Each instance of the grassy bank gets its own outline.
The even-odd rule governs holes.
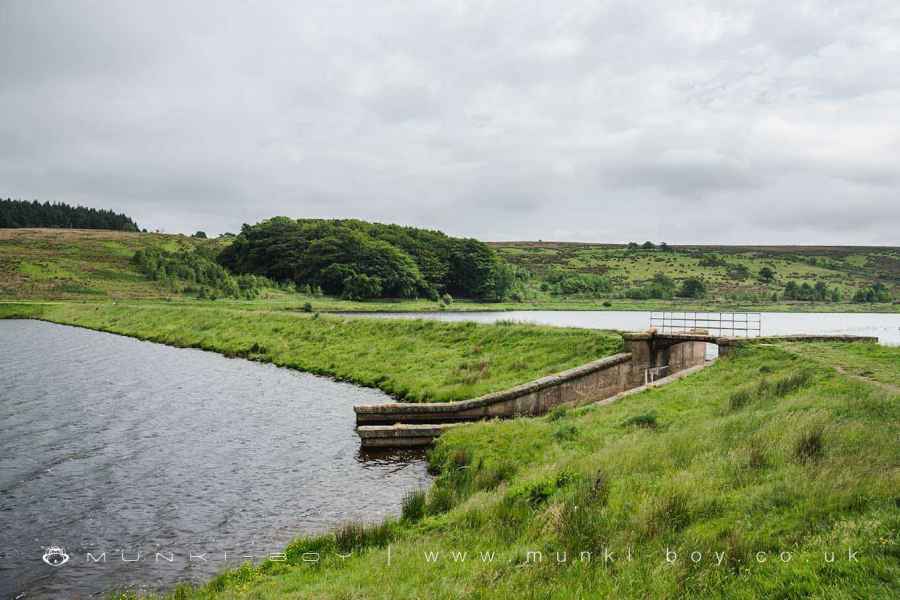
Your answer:
[[[622,339],[616,334],[580,329],[513,324],[485,325],[417,320],[350,319],[317,314],[232,310],[211,304],[190,307],[140,304],[12,303],[0,304],[0,317],[31,317],[125,335],[181,347],[193,347],[263,361],[381,389],[399,399],[410,401],[443,401],[464,399],[503,389],[621,351]]]
[[[821,346],[814,361],[781,346],[744,348],[700,373],[671,385],[632,396],[614,405],[553,413],[549,417],[469,425],[446,433],[430,459],[440,474],[430,492],[408,497],[401,520],[368,526],[347,525],[332,534],[296,541],[286,549],[286,559],[229,571],[202,588],[183,588],[172,594],[178,598],[784,598],[886,598],[900,595],[900,507],[896,496],[900,485],[900,396],[878,386],[840,373],[827,363],[853,361],[861,346]],[[878,349],[896,364],[900,358],[899,349]]]

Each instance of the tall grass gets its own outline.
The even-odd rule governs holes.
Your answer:
[[[356,319],[314,315],[232,310],[221,307],[107,304],[43,305],[41,317],[54,322],[77,325],[173,345],[211,350],[230,356],[265,361],[380,389],[400,400],[415,402],[461,400],[504,389],[621,351],[623,342],[617,334],[580,329],[514,324],[501,327],[471,323],[452,323],[423,320]]]

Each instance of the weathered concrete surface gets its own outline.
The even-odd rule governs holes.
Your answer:
[[[680,379],[697,372],[713,364],[710,362],[684,369],[676,373],[619,393],[609,398],[598,401],[593,405],[605,405],[610,404],[629,396],[654,388],[669,384]]]
[[[442,424],[406,424],[363,426],[356,428],[363,448],[386,448],[419,447],[428,446],[432,444],[435,438],[442,434],[445,430],[464,424],[462,423],[446,423]]]
[[[498,417],[534,416],[543,414],[560,405],[580,405],[608,397],[630,387],[632,362],[630,353],[623,353],[595,361],[576,368],[552,375],[503,391],[485,395],[471,400],[442,403],[395,403],[376,405],[363,405],[354,407],[358,426],[365,425],[388,425],[396,423],[441,423],[479,420]]]
[[[631,379],[627,388],[647,384],[646,371],[667,367],[667,375],[705,363],[706,343],[714,342],[716,338],[703,331],[679,334],[659,334],[653,330],[645,332],[623,333],[626,349],[632,356]]]

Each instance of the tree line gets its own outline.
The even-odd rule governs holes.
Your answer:
[[[244,298],[255,298],[263,288],[278,286],[264,277],[249,274],[234,276],[215,261],[215,253],[208,248],[198,247],[191,250],[168,251],[152,248],[138,250],[133,256],[131,261],[143,275],[174,291],[192,294],[196,294],[199,298],[212,299],[219,297]]]
[[[318,286],[327,294],[353,299],[423,297],[436,300],[444,294],[483,300],[501,300],[513,293],[523,276],[515,267],[505,264],[487,244],[471,238],[453,238],[441,232],[405,226],[371,223],[359,220],[298,219],[275,217],[253,225],[244,225],[231,244],[220,253],[218,262],[235,273],[261,275],[276,281],[290,281],[299,286]]]
[[[56,228],[101,229],[128,231],[139,231],[137,224],[126,215],[109,210],[69,205],[65,203],[56,203],[7,199],[0,199],[0,228],[18,228],[33,227]]]

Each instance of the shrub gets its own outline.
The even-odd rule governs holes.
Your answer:
[[[707,292],[705,284],[701,279],[692,277],[684,280],[678,293],[679,297],[694,298],[704,298]]]
[[[313,311],[313,308],[311,304],[312,303],[306,302],[302,305],[302,308],[303,312],[310,313]]]

